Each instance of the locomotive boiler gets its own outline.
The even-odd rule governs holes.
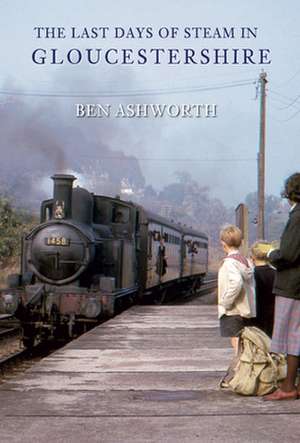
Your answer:
[[[41,222],[22,238],[21,272],[8,277],[8,288],[0,292],[0,310],[4,313],[11,313],[20,319],[23,332],[23,341],[26,346],[32,346],[36,339],[43,340],[52,337],[73,336],[101,319],[113,316],[117,305],[124,303],[138,301],[162,301],[168,292],[175,290],[175,286],[189,288],[197,286],[207,271],[208,249],[208,240],[206,235],[172,222],[146,210],[141,206],[115,198],[95,195],[80,187],[73,187],[74,175],[57,174],[52,177],[54,185],[53,198],[43,201],[41,205]]]

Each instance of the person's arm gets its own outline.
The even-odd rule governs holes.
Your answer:
[[[282,236],[280,247],[281,248],[273,250],[267,255],[272,265],[274,265],[278,270],[285,269],[295,266],[295,262],[299,261],[300,257],[300,217],[298,214],[292,216],[287,225]]]
[[[227,287],[225,292],[221,295],[220,300],[220,304],[226,309],[231,309],[235,301],[240,294],[243,285],[243,281],[242,276],[233,259],[225,259],[224,264],[223,264],[227,282]]]

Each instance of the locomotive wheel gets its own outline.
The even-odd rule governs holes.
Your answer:
[[[153,304],[159,305],[163,304],[166,299],[167,295],[167,289],[162,289],[162,290],[158,292],[158,293],[154,298],[153,302],[155,303]]]
[[[201,278],[200,278],[193,281],[190,287],[185,290],[184,298],[188,298],[197,295],[197,291],[200,289],[201,285]]]
[[[28,349],[33,348],[34,346],[35,339],[34,336],[29,336],[31,337],[23,337],[22,342],[24,347]]]
[[[35,343],[35,339],[37,332],[36,328],[35,327],[31,325],[25,324],[26,325],[22,325],[22,342],[24,347],[27,348],[33,348]]]

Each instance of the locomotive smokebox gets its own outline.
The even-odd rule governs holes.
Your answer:
[[[56,174],[50,178],[52,178],[54,182],[53,201],[54,201],[53,208],[53,219],[68,219],[72,218],[72,197],[73,181],[76,180],[76,176],[65,174]]]

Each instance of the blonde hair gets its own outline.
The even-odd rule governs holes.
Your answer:
[[[226,225],[221,229],[220,234],[220,240],[226,243],[227,246],[239,248],[241,244],[242,240],[242,233],[240,229],[237,226],[233,225]]]
[[[220,240],[222,240],[228,246],[238,248],[241,246],[243,235],[242,236],[242,231],[237,226],[233,225],[226,225],[221,229],[220,234]]]
[[[251,253],[252,257],[258,260],[266,260],[267,256],[267,253],[270,248],[270,243],[266,241],[262,240],[257,240],[251,247]],[[266,245],[266,247],[263,246]]]

